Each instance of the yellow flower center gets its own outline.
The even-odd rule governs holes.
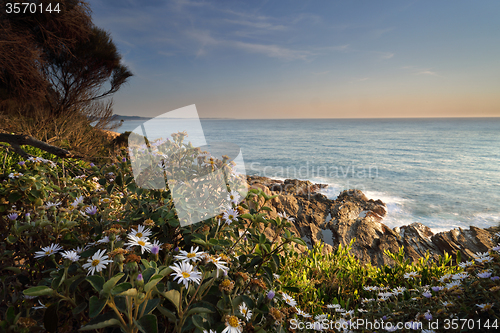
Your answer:
[[[190,277],[190,274],[186,272],[182,272],[182,274],[183,278],[187,278]]]
[[[230,316],[230,318],[228,320],[228,324],[232,327],[239,327],[239,321],[237,317],[235,316]]]
[[[144,246],[145,246],[145,242],[141,240],[139,240],[138,243],[139,245]]]
[[[247,313],[247,309],[243,308],[241,310],[242,314],[246,315]]]
[[[91,264],[91,265],[95,267],[96,266],[100,263],[100,260],[96,259],[94,259]]]
[[[225,287],[229,287],[231,285],[231,281],[227,279],[226,279],[222,282],[222,286]]]
[[[137,235],[136,236],[140,238],[143,237],[143,234],[139,232],[135,234]]]
[[[234,215],[230,214],[229,216],[228,214],[228,218],[232,220],[233,218],[234,220]]]
[[[230,199],[233,200],[234,198],[234,196],[232,195],[230,195]]]
[[[192,258],[196,256],[196,253],[192,252],[193,253],[188,253],[187,256],[187,258]]]

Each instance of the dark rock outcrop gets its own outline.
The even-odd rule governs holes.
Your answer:
[[[405,255],[413,260],[423,257],[428,250],[431,257],[435,259],[446,252],[454,257],[459,249],[463,259],[473,259],[475,252],[486,252],[496,244],[493,240],[498,228],[483,229],[471,226],[469,230],[461,229],[434,234],[429,228],[419,223],[392,229],[388,227],[382,222],[387,213],[386,205],[380,200],[369,199],[359,190],[343,191],[335,200],[331,200],[317,191],[327,186],[322,184],[313,184],[309,181],[291,180],[280,181],[258,176],[249,176],[248,181],[251,188],[259,188],[269,195],[280,194],[268,204],[273,209],[269,213],[271,218],[275,218],[278,213],[284,212],[288,215],[295,218],[291,230],[305,241],[309,247],[318,242],[325,242],[324,251],[331,251],[340,245],[345,246],[355,237],[351,252],[363,263],[368,263],[375,265],[392,264],[392,260],[384,254],[384,249],[394,253],[404,246]],[[267,230],[268,236],[273,237],[272,232]],[[301,246],[297,246],[300,250],[304,250]]]

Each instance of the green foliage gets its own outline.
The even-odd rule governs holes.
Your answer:
[[[446,318],[498,319],[500,304],[500,277],[500,267],[498,249],[480,255],[475,262],[466,261],[454,266],[448,253],[434,261],[428,255],[414,262],[406,259],[402,248],[396,253],[385,253],[394,263],[390,266],[375,267],[361,264],[349,251],[355,240],[327,254],[322,244],[315,245],[305,253],[299,253],[293,245],[305,245],[302,239],[289,231],[291,224],[286,217],[269,218],[268,208],[273,197],[253,188],[242,203],[232,206],[240,215],[232,222],[218,216],[194,225],[180,227],[169,191],[146,190],[135,185],[128,162],[94,166],[82,164],[63,168],[44,160],[27,161],[21,166],[9,155],[0,185],[1,235],[9,235],[0,241],[2,269],[2,318],[0,332],[35,332],[40,322],[48,332],[96,331],[109,332],[116,328],[124,332],[202,332],[210,329],[220,332],[230,324],[240,324],[246,331],[252,329],[256,332],[281,332],[290,327],[292,320],[313,324],[323,319],[338,322],[349,319],[401,321],[420,320],[425,323],[426,312],[443,323]],[[150,232],[148,240],[163,243],[158,253],[142,252],[140,245],[125,250],[129,235]],[[193,265],[186,273],[199,276],[194,281],[178,272],[182,256]],[[78,250],[78,257],[62,257],[63,251]],[[52,254],[45,253],[53,243],[63,247]],[[103,254],[110,256],[100,270],[92,264],[105,260]],[[312,331],[306,328],[296,331]]]

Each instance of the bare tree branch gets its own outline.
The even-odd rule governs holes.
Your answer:
[[[25,152],[21,147],[21,145],[27,145],[38,148],[62,158],[84,158],[81,156],[77,156],[66,150],[46,143],[38,140],[30,136],[26,135],[16,135],[12,134],[0,133],[0,142],[10,143],[11,149],[22,157],[27,158],[31,157],[31,155]],[[5,145],[2,146],[6,147]]]

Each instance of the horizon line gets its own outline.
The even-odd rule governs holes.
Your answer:
[[[500,115],[498,116],[464,116],[442,117],[351,117],[353,118],[345,117],[317,118],[241,118],[219,117],[199,117],[199,119],[214,120],[329,120],[333,119],[340,120],[413,120],[436,119],[500,119]],[[158,117],[158,119],[192,119],[190,118],[178,118]],[[135,116],[126,116],[129,117],[138,117],[150,119],[154,119],[157,117]],[[118,114],[117,114],[117,116],[123,116]]]

